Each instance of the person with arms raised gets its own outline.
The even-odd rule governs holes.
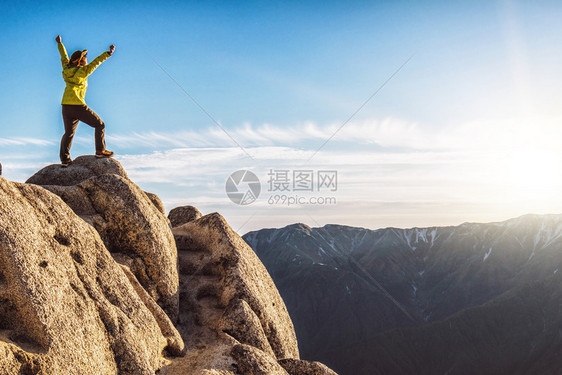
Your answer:
[[[60,154],[61,163],[63,167],[67,167],[72,161],[70,157],[70,150],[73,138],[79,121],[83,122],[95,129],[95,141],[96,157],[101,158],[114,156],[113,152],[106,150],[105,139],[105,125],[98,115],[86,105],[85,96],[88,83],[87,78],[100,64],[111,56],[115,50],[115,46],[111,45],[108,51],[104,52],[88,64],[87,59],[87,50],[76,50],[69,58],[59,34],[56,38],[61,59],[62,67],[62,75],[66,85],[61,103],[62,107],[62,114],[65,132],[61,139]]]

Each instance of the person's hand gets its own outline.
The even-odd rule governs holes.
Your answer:
[[[55,39],[57,43],[61,43],[62,40],[60,35],[57,35],[56,39]]]
[[[113,45],[112,44],[109,48],[109,51],[110,55],[113,54],[114,50],[115,50],[115,46]]]

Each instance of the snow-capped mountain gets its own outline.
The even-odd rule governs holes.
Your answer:
[[[516,316],[534,303],[522,290],[537,288],[536,283],[547,283],[551,296],[559,285],[553,282],[562,270],[562,215],[526,215],[507,221],[487,224],[467,223],[458,226],[402,229],[392,228],[373,230],[336,225],[312,228],[300,223],[277,229],[265,229],[247,234],[243,237],[255,251],[270,272],[284,299],[295,324],[303,358],[319,360],[329,365],[341,374],[412,373],[465,373],[454,367],[462,362],[465,369],[477,363],[479,373],[497,373],[507,369],[492,367],[484,349],[489,343],[485,332],[496,332],[493,340],[500,340],[506,358],[510,356],[509,345],[519,347],[523,344],[513,337],[508,343],[501,340],[509,336],[507,331],[494,331],[494,324],[486,319],[505,319],[526,322]],[[473,345],[482,344],[482,350],[470,351],[472,360],[465,360],[466,348],[449,343],[446,347],[432,343],[431,338],[442,344],[432,330],[440,331],[442,324],[451,323],[460,317],[471,316],[467,329],[475,334]],[[480,315],[494,304],[506,304],[506,296],[519,296],[522,305],[513,311],[500,308],[481,318],[473,319],[472,315]],[[433,364],[419,363],[401,367],[395,363],[407,363],[421,353]],[[412,348],[400,341],[409,336],[418,340],[419,348]],[[526,362],[531,349],[521,352],[517,360]],[[549,316],[549,324],[556,322],[562,310]],[[562,359],[555,362],[558,369],[562,369]],[[526,327],[510,327],[529,333]],[[492,324],[486,331],[480,324]],[[502,316],[495,317],[493,312],[501,311]],[[493,363],[504,363],[497,357]],[[455,337],[448,330],[447,337]],[[562,337],[556,343],[561,346]]]

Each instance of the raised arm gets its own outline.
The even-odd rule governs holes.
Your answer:
[[[90,63],[85,66],[85,69],[86,75],[90,75],[101,63],[111,56],[114,50],[115,50],[115,46],[111,45],[109,51],[106,51],[101,54],[97,57]]]
[[[63,69],[68,64],[69,60],[66,50],[62,42],[60,35],[59,34],[56,38],[56,40],[58,44],[58,48],[61,58],[61,62]]]

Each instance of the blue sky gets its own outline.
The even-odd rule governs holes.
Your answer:
[[[87,47],[90,61],[114,43],[117,52],[90,76],[86,102],[105,121],[108,146],[140,186],[160,195],[168,209],[184,204],[196,205],[205,213],[219,211],[239,231],[304,222],[312,226],[335,223],[367,227],[451,225],[467,221],[499,220],[526,213],[559,213],[562,207],[560,168],[562,46],[562,5],[554,1],[502,1],[483,1],[227,2],[3,2],[0,6],[0,40],[5,53],[0,56],[0,157],[6,178],[22,182],[42,166],[58,162],[58,146],[62,130],[60,101],[64,87],[55,36],[60,33],[69,53]],[[338,170],[337,205],[268,205],[267,175],[269,170]],[[262,181],[262,195],[250,206],[238,206],[228,200],[223,187],[230,173],[242,168],[254,171]],[[72,149],[72,157],[93,152],[93,129],[80,124]],[[308,158],[411,56],[411,60],[307,163]],[[249,158],[158,66],[162,66],[253,158]]]

